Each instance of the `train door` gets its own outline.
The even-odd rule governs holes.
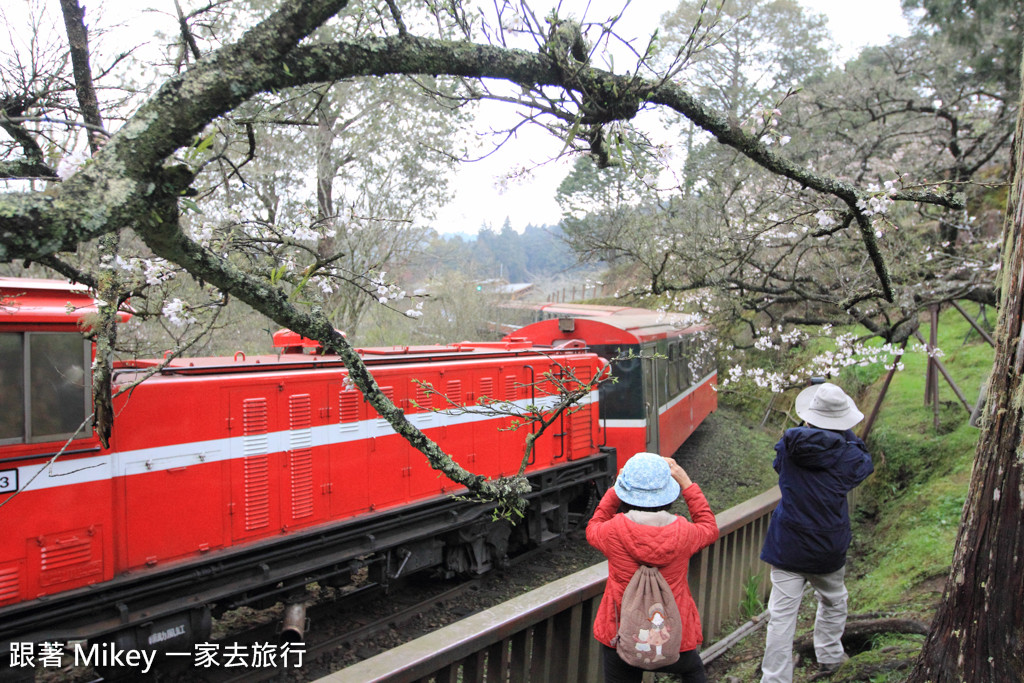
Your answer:
[[[645,448],[649,452],[659,453],[659,400],[661,379],[658,372],[657,359],[653,357],[652,349],[643,349],[647,352],[642,355],[644,413],[646,428]]]
[[[444,415],[430,410],[433,406],[441,407],[440,402],[425,385],[411,381],[408,388],[411,398],[406,413],[407,420],[435,441],[439,441],[438,430],[445,435],[443,448],[450,453],[447,437],[448,426],[443,426]],[[431,468],[424,454],[409,447],[409,478],[410,498],[417,499],[438,494],[445,488],[450,489],[455,486],[448,479]],[[436,373],[428,375],[424,372],[415,373],[411,378],[420,382],[426,382],[436,389],[444,390],[443,384]]]
[[[328,420],[329,413],[325,385],[321,382],[310,382],[297,385],[286,385],[285,391],[279,396],[282,418],[288,420],[284,434],[282,471],[283,479],[280,491],[281,503],[282,529],[307,525],[326,518],[328,511],[328,466],[325,448],[313,446],[318,440],[315,435],[322,429]]]
[[[168,451],[164,456],[123,459],[125,520],[127,531],[123,536],[126,547],[128,568],[151,566],[167,560],[213,549],[223,546],[225,534],[223,512],[224,497],[222,467],[218,449],[188,444]]]
[[[499,431],[500,421],[492,419],[473,423],[472,452],[475,460],[466,468],[476,472],[482,466],[489,473],[508,475],[515,473],[518,469],[522,455],[522,448],[512,449],[503,447],[502,436],[507,433]],[[498,373],[500,369],[489,368],[470,378],[472,383],[469,394],[465,398],[467,404],[473,404],[484,398],[493,401],[501,399],[498,393],[499,382]],[[525,437],[521,435],[516,440],[517,444]]]
[[[406,501],[409,495],[411,474],[410,463],[410,446],[407,440],[395,432],[390,423],[369,406],[367,420],[370,430],[369,449],[372,466],[369,470],[369,486],[371,505],[377,507],[387,506]],[[399,394],[399,390],[404,391],[404,387],[397,386],[397,377],[377,376],[381,391],[397,406],[401,407],[404,396]]]
[[[232,537],[238,540],[270,535],[280,529],[281,524],[278,492],[281,486],[282,472],[278,430],[278,385],[272,384],[235,389],[229,391],[229,412],[231,501],[230,506]]]
[[[501,393],[497,398],[508,403],[509,406],[517,406],[519,410],[528,405],[537,403],[535,380],[536,369],[531,365],[514,365],[507,368],[499,368],[501,383]],[[508,419],[503,426],[505,430],[499,433],[499,440],[501,444],[501,461],[506,471],[513,472],[518,471],[524,457],[524,441],[529,433],[536,433],[540,428],[535,424],[519,424],[515,429],[511,429],[514,420]],[[549,467],[557,453],[553,453],[550,433],[555,430],[551,429],[535,441],[526,465],[529,471]]]
[[[331,382],[328,387],[329,404],[335,411],[336,417],[332,419],[328,434],[328,442],[330,481],[329,488],[331,517],[337,518],[365,512],[370,506],[368,486],[369,458],[368,440],[369,436],[368,421],[365,417],[366,411],[373,411],[365,403],[363,395],[353,387],[345,388],[341,382]]]
[[[507,475],[517,472],[522,464],[524,453],[524,442],[528,434],[536,431],[536,425],[521,425],[510,416],[519,411],[526,402],[526,383],[521,374],[523,370],[522,365],[511,364],[494,367],[492,372],[480,377],[477,386],[477,398],[486,397],[496,403],[506,415],[489,421],[484,428],[478,428],[474,441],[476,453],[492,453],[496,456],[490,459],[497,471]],[[527,469],[535,469],[538,462],[538,453],[535,447],[527,462]]]
[[[481,420],[472,407],[480,397],[495,398],[495,383],[493,377],[477,375],[483,370],[469,370],[458,367],[447,367],[430,381],[440,395],[431,397],[432,404],[440,412],[418,415],[414,414],[409,418],[422,429],[434,426],[436,439],[457,464],[470,472],[487,476],[493,476],[503,471],[501,464],[502,450],[499,446],[495,420]],[[419,497],[451,491],[457,486],[452,481],[430,468],[423,454],[413,449],[411,468],[414,473],[412,496]]]
[[[588,456],[594,452],[594,436],[592,426],[592,406],[588,397],[579,405],[577,410],[568,415],[568,460],[576,459]],[[588,383],[592,377],[592,373],[589,367],[580,365],[575,368],[576,378],[580,383]]]

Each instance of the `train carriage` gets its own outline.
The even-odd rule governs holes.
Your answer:
[[[557,348],[574,340],[583,340],[589,349],[606,358],[625,358],[614,365],[613,373],[617,381],[601,385],[600,418],[606,441],[617,448],[620,468],[633,453],[643,450],[672,455],[709,414],[717,408],[716,373],[707,326],[693,325],[690,316],[628,307],[564,303],[531,305],[537,321],[519,328],[507,336],[505,340],[524,340]]]

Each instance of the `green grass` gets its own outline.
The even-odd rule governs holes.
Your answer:
[[[921,609],[931,608],[910,594],[929,580],[942,580],[948,572],[967,486],[967,477],[934,479],[909,491],[905,497],[878,514],[881,519],[870,533],[874,535],[873,546],[863,559],[874,568],[850,587],[856,612],[885,612],[905,609],[911,606]],[[920,597],[926,602],[933,598],[930,594]]]
[[[742,618],[749,619],[758,615],[765,610],[766,604],[761,594],[762,590],[763,576],[759,573],[750,577],[744,585],[744,593],[740,605],[740,613]]]
[[[941,375],[939,423],[936,429],[934,410],[924,402],[926,353],[909,349],[904,358],[905,369],[895,375],[868,443],[876,464],[876,473],[867,486],[866,522],[856,531],[864,557],[861,566],[870,567],[861,580],[851,582],[852,603],[856,611],[900,611],[909,608],[931,609],[935,592],[948,572],[980,430],[968,425],[968,412]],[[939,346],[945,354],[940,359],[973,408],[981,384],[992,366],[993,350],[982,341],[958,312],[951,310],[942,313],[939,326]],[[868,411],[878,395],[878,383],[866,395],[861,405]],[[922,332],[926,339],[930,330],[924,324]]]

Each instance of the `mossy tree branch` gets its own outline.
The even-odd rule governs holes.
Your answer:
[[[358,355],[318,309],[304,312],[290,303],[285,292],[262,279],[243,272],[187,238],[179,227],[179,201],[195,179],[191,169],[173,164],[174,154],[192,144],[209,124],[258,94],[307,84],[386,75],[442,75],[503,80],[527,88],[561,88],[567,99],[582,103],[579,117],[591,126],[633,117],[643,102],[665,106],[677,112],[769,170],[843,202],[854,215],[886,296],[891,297],[889,277],[866,219],[856,207],[863,195],[854,186],[796,165],[772,151],[674,83],[615,74],[593,67],[576,39],[566,45],[553,44],[535,52],[484,44],[412,36],[405,30],[394,36],[327,42],[304,42],[318,27],[347,6],[347,0],[291,0],[235,42],[209,54],[185,72],[167,81],[70,179],[43,192],[12,193],[0,197],[0,262],[44,259],[98,237],[131,227],[154,252],[241,300],[279,324],[323,344],[340,355],[356,384],[374,408],[439,470],[454,481],[509,510],[519,510],[528,485],[523,477],[488,482],[456,465],[382,394]],[[902,192],[892,198],[962,208],[962,199],[949,195]],[[555,37],[573,35],[571,25],[551,33]],[[582,126],[579,135],[591,134]]]

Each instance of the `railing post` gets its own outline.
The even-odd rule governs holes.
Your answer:
[[[511,642],[510,675],[508,680],[512,683],[527,683],[529,679],[527,675],[529,658],[530,654],[528,650],[530,641],[529,636],[532,629],[528,629],[512,635]]]
[[[472,656],[465,658],[463,661],[462,674],[463,672],[462,680],[466,683],[471,683],[483,680],[483,676],[486,652],[485,650],[480,650]],[[457,666],[453,666],[452,669],[457,669]]]
[[[486,669],[488,681],[505,681],[508,674],[509,664],[509,650],[507,641],[503,640],[489,646],[487,650],[487,656]]]
[[[583,613],[582,618],[585,629],[585,633],[580,648],[580,668],[581,680],[590,681],[600,681],[602,669],[601,658],[602,652],[600,643],[593,637],[591,628],[599,606],[601,596],[600,595],[582,604]]]
[[[567,612],[561,612],[553,617],[552,624],[554,631],[554,651],[549,653],[549,677],[543,680],[552,682],[557,681],[570,681],[575,679],[569,677],[569,655],[566,638],[573,626],[573,608]]]
[[[550,680],[549,664],[551,659],[552,647],[551,620],[546,620],[536,625],[533,631],[530,676],[530,681],[545,681]]]

